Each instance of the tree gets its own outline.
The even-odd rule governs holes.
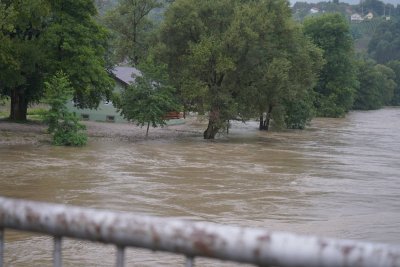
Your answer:
[[[169,69],[169,75],[174,78],[175,86],[187,94],[197,99],[196,103],[198,110],[208,110],[209,116],[209,123],[204,135],[204,139],[212,139],[233,115],[235,103],[232,93],[234,89],[226,85],[225,80],[228,72],[233,71],[235,67],[234,58],[235,42],[227,35],[238,3],[232,0],[212,1],[203,1],[185,0],[175,2],[166,13],[166,19],[161,31],[161,40],[166,49],[164,56]]]
[[[63,1],[45,0],[28,1],[24,0],[3,0],[0,9],[3,15],[12,14],[7,27],[2,25],[1,36],[0,55],[7,60],[0,62],[0,71],[2,78],[0,85],[0,94],[11,98],[10,120],[26,120],[27,108],[29,104],[39,101],[43,94],[43,86],[45,78],[53,75],[59,70],[63,70],[70,78],[74,91],[74,99],[79,107],[96,107],[101,99],[109,97],[114,83],[106,71],[104,57],[107,34],[105,30],[95,23],[93,16],[97,13],[92,0],[67,0]]]
[[[293,53],[296,49],[291,49],[281,46],[287,40],[286,35],[292,36],[297,31],[289,21],[291,17],[290,9],[285,1],[271,1],[267,0],[251,1],[236,1],[232,0],[214,1],[204,1],[184,0],[175,2],[166,13],[166,20],[161,29],[160,57],[166,62],[169,68],[169,73],[173,80],[175,87],[179,89],[186,103],[192,103],[198,111],[208,110],[208,126],[204,133],[204,139],[213,139],[218,132],[228,126],[228,121],[232,119],[245,119],[265,111],[269,108],[268,101],[272,102],[276,95],[273,91],[284,91],[288,83],[288,73],[292,70],[294,61]],[[306,49],[303,42],[298,48],[302,46]],[[311,78],[306,75],[305,80]]]
[[[138,125],[142,126],[147,125],[146,138],[148,135],[150,124],[153,127],[164,126],[166,122],[165,116],[167,112],[177,110],[177,105],[173,96],[174,88],[169,85],[168,76],[166,73],[166,66],[161,65],[157,66],[150,59],[140,65],[142,76],[136,77],[135,83],[122,90],[120,98],[116,101],[118,109],[123,117],[134,122]]]
[[[39,100],[42,94],[43,84],[43,72],[44,54],[40,46],[40,38],[45,26],[45,21],[48,16],[50,7],[48,2],[44,0],[30,1],[19,0],[15,1],[5,1],[1,1],[1,6],[0,10],[5,21],[2,22],[1,37],[0,54],[4,60],[0,61],[0,74],[1,78],[0,87],[0,95],[11,97],[10,119],[15,120],[26,120],[26,116],[28,104]]]
[[[18,64],[10,53],[12,46],[12,41],[3,33],[9,32],[13,32],[15,29],[15,12],[12,6],[7,6],[0,2],[0,100],[6,95],[2,91],[6,87],[12,85],[13,80],[8,78],[13,74],[13,72],[18,69]]]
[[[368,10],[368,11],[372,12],[377,15],[380,16],[384,15],[384,9],[385,3],[381,1],[377,0],[363,0],[363,6],[364,10]]]
[[[43,35],[41,46],[45,49],[46,53],[47,67],[50,73],[55,73],[60,70],[67,74],[74,90],[73,98],[75,105],[81,108],[97,108],[100,101],[110,98],[114,86],[114,82],[107,71],[106,67],[107,63],[105,59],[108,37],[108,32],[95,21],[96,9],[92,0],[65,0],[63,1],[53,1],[51,7],[51,14],[52,22],[47,28]]]
[[[161,2],[156,0],[121,0],[115,8],[106,14],[105,22],[109,28],[113,30],[116,38],[114,43],[115,49],[116,59],[120,62],[128,59],[132,64],[137,65],[140,61],[142,59],[146,57],[148,46],[149,33],[152,28],[152,23],[149,19],[148,16],[151,11],[162,6]]]
[[[379,63],[384,64],[390,61],[395,60],[400,60],[400,20],[398,19],[387,21],[382,21],[378,26],[368,46],[368,51],[369,55]]]
[[[344,17],[336,13],[331,14],[326,14],[319,17],[311,18],[304,22],[304,29],[306,34],[313,40],[315,44],[323,50],[323,55],[326,62],[320,74],[319,81],[315,88],[316,96],[315,106],[316,106],[318,115],[328,117],[340,117],[345,115],[353,105],[354,97],[355,92],[358,86],[356,76],[356,70],[354,60],[353,44],[348,24]]]
[[[391,68],[394,72],[395,76],[394,80],[396,84],[396,87],[394,88],[393,97],[391,103],[393,105],[400,105],[400,60],[394,60],[396,61],[391,61],[387,63],[387,66]]]
[[[84,146],[87,142],[87,135],[82,131],[86,129],[85,126],[79,123],[79,119],[75,113],[69,113],[65,104],[72,99],[73,89],[66,74],[61,71],[58,72],[45,83],[45,103],[49,104],[50,109],[45,116],[45,120],[49,126],[48,131],[53,135],[53,142],[55,145],[76,146]]]

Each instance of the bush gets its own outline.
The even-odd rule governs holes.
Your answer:
[[[79,119],[75,113],[68,112],[66,104],[72,97],[72,88],[67,76],[63,72],[59,72],[45,83],[45,102],[50,105],[50,109],[45,116],[45,120],[49,126],[48,131],[53,135],[53,142],[55,145],[76,146],[84,146],[87,142],[87,134],[82,131],[86,129],[86,127],[79,123]]]

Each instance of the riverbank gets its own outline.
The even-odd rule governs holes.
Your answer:
[[[5,120],[0,120],[0,145],[27,144],[31,144],[50,143],[50,136],[47,132],[47,126],[41,122],[35,121],[29,121],[25,123],[16,123]],[[121,140],[133,142],[138,141],[145,140],[146,128],[129,123],[109,123],[99,122],[86,121],[82,122],[87,128],[87,132],[90,140],[106,139],[117,140]],[[193,136],[201,136],[202,132],[204,129],[204,121],[195,117],[189,117],[184,120],[184,123],[168,125],[164,127],[150,128],[148,139],[152,140],[157,139],[172,139]]]

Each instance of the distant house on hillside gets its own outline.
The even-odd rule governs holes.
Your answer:
[[[374,17],[373,13],[371,12],[370,12],[363,18],[370,20]]]
[[[357,14],[359,13],[354,13],[353,15],[352,13],[350,20],[353,22],[360,22],[364,20],[361,15]]]
[[[313,14],[319,13],[320,12],[318,8],[314,7],[310,9],[310,13]]]
[[[67,104],[69,110],[76,113],[81,119],[86,120],[96,121],[115,122],[126,122],[126,120],[119,114],[111,101],[103,100],[99,105],[98,109],[80,109],[74,106],[73,100]],[[115,81],[115,85],[114,92],[121,92],[121,90],[129,85],[135,81],[135,77],[142,75],[139,70],[133,67],[115,67],[110,73]]]

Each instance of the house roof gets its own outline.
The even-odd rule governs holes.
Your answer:
[[[141,72],[137,69],[133,67],[125,67],[117,66],[112,69],[112,72],[115,77],[122,82],[128,85],[134,82],[136,76],[140,76],[141,74]]]

